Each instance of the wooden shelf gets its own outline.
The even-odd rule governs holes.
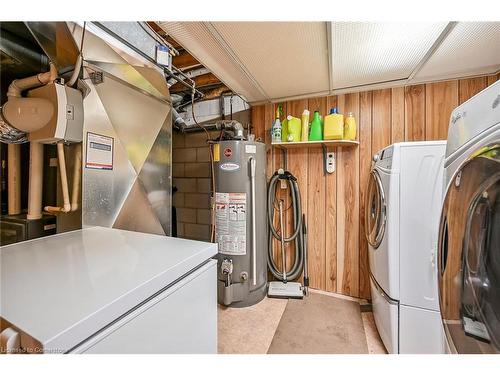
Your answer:
[[[326,147],[330,146],[335,147],[355,147],[359,145],[359,141],[343,140],[321,140],[321,141],[287,142],[281,142],[271,143],[272,146],[283,148],[307,147],[320,147],[324,146]]]

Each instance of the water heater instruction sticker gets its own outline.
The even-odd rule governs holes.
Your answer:
[[[87,132],[86,162],[85,166],[90,169],[113,170],[113,164],[114,138],[89,132]]]
[[[216,193],[216,213],[215,217],[216,223],[216,240],[219,246],[219,253],[229,255],[246,255],[246,193]]]

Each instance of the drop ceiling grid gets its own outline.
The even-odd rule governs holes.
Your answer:
[[[438,79],[453,78],[464,76],[491,73],[495,73],[500,67],[500,22],[459,22],[420,70],[415,76],[414,80],[422,81]]]
[[[263,89],[270,98],[286,97],[329,90],[328,59],[326,23],[322,22],[213,22],[212,24],[247,70]]]
[[[396,80],[408,78],[412,72],[428,51],[446,26],[446,22],[440,23],[381,23],[359,22],[333,22],[331,27],[332,53],[332,88],[336,89]]]
[[[224,83],[233,90],[243,96],[250,102],[258,101],[267,99],[246,76],[245,73],[231,58],[202,22],[159,22],[159,24],[165,31],[182,45],[199,61],[217,76]]]

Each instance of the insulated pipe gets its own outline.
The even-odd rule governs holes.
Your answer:
[[[61,212],[66,213],[71,211],[71,207],[69,193],[68,185],[66,168],[64,150],[64,143],[62,142],[57,143],[58,159],[60,178],[63,197],[63,207],[57,207],[47,206],[43,209],[48,212],[53,213]]]
[[[83,60],[82,54],[80,53],[77,58],[72,75],[67,83],[67,86],[72,87],[75,83],[77,80],[80,73],[81,68]]]
[[[75,145],[76,148],[74,164],[72,192],[71,199],[71,210],[72,212],[77,210],[79,206],[78,202],[79,200],[80,183],[82,163],[82,144],[80,143]]]
[[[45,85],[52,82],[56,79],[58,74],[55,65],[50,61],[50,68],[48,72],[40,73],[37,75],[21,79],[17,79],[13,81],[9,86],[7,94],[10,101],[12,97],[13,98],[22,98],[22,92],[29,89]]]
[[[42,198],[43,176],[43,144],[36,142],[30,142],[29,182],[28,203],[28,209],[27,220],[36,220],[42,218]]]
[[[7,93],[8,100],[4,105],[2,109],[4,120],[11,126],[21,131],[28,133],[39,130],[49,122],[53,115],[54,109],[52,104],[49,100],[42,98],[22,98],[23,91],[46,85],[54,81],[57,77],[57,70],[54,64],[50,62],[50,71],[22,79],[13,80],[9,87]]]
[[[8,215],[15,215],[21,212],[21,177],[20,175],[21,171],[20,144],[8,144]]]

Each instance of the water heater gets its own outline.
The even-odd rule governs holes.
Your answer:
[[[224,305],[230,305],[234,307],[243,307],[252,305],[262,300],[266,296],[267,278],[267,251],[266,180],[266,155],[264,143],[242,140],[227,140],[221,141],[214,145],[215,205],[215,238],[219,248],[217,257],[218,263],[218,302]]]

